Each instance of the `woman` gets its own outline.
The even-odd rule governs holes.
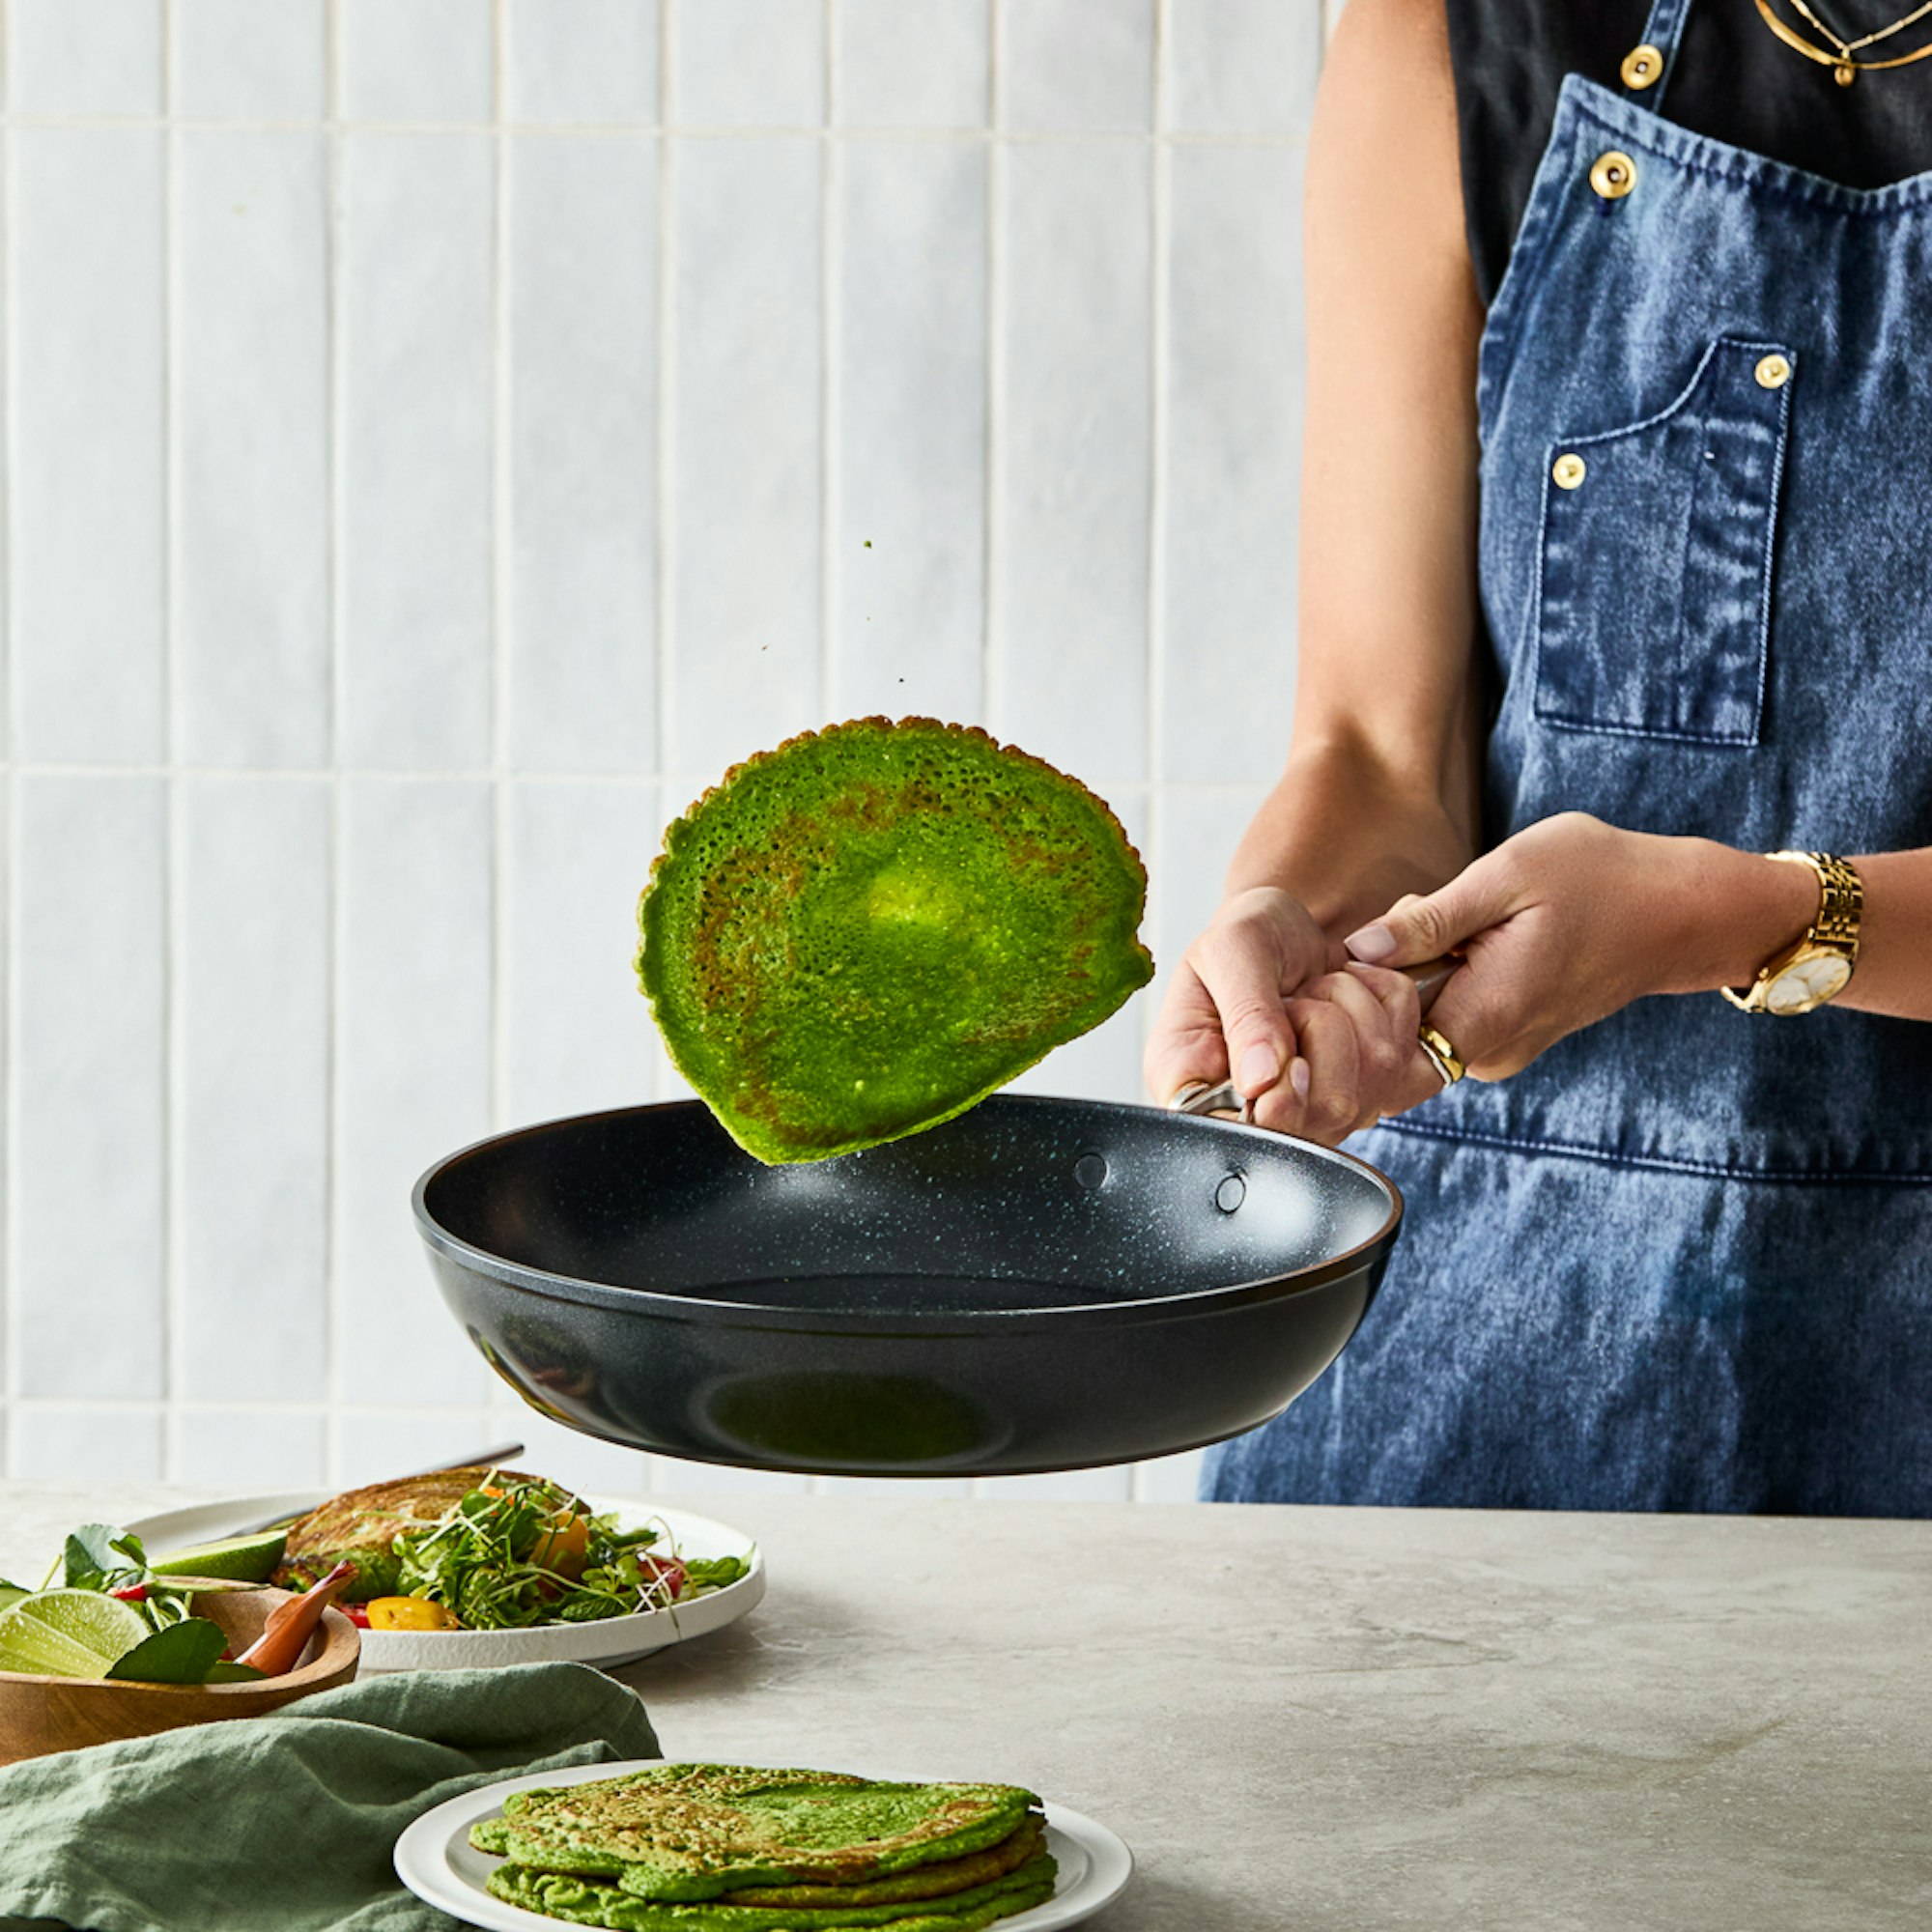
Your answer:
[[[1377,1306],[1347,1354],[1286,1416],[1215,1454],[1206,1493],[1227,1499],[1932,1516],[1932,62],[1865,67],[1932,44],[1932,16],[1860,45],[1892,17],[1859,0],[1691,0],[1577,9],[1544,1],[1417,0],[1353,0],[1337,38],[1311,141],[1306,234],[1309,365],[1298,697],[1287,770],[1234,858],[1225,904],[1173,979],[1147,1065],[1157,1097],[1232,1076],[1264,1125],[1352,1145],[1404,1187],[1409,1223]],[[1462,959],[1424,1024],[1406,967],[1451,952]]]

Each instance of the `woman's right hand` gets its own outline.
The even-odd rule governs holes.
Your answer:
[[[1148,1089],[1164,1105],[1186,1087],[1234,1080],[1264,1126],[1334,1145],[1350,1134],[1431,1096],[1440,1085],[1415,1041],[1420,1013],[1416,986],[1405,974],[1355,964],[1329,971],[1339,952],[1304,907],[1286,892],[1263,887],[1232,896],[1187,952],[1169,986],[1144,1064]]]
[[[1157,1101],[1165,1105],[1185,1088],[1233,1080],[1244,1096],[1255,1100],[1255,1118],[1264,1124],[1298,1131],[1310,1078],[1286,1004],[1297,987],[1327,973],[1343,957],[1300,901],[1278,888],[1255,888],[1232,895],[1188,950],[1170,982],[1143,1064],[1148,1088]]]

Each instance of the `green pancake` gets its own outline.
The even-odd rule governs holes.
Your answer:
[[[947,1898],[924,1902],[842,1907],[824,1910],[748,1908],[722,1901],[680,1904],[654,1902],[635,1896],[605,1881],[506,1865],[492,1873],[486,1884],[492,1896],[536,1914],[619,1932],[836,1932],[836,1928],[890,1928],[890,1932],[978,1932],[997,1919],[1028,1909],[1052,1897],[1055,1881],[1054,1861],[1042,1854],[1009,1875]]]
[[[713,1765],[664,1765],[611,1778],[509,1794],[502,1816],[472,1829],[471,1843],[534,1871],[617,1879],[626,1892],[651,1900],[704,1901],[746,1887],[810,1883],[852,1885],[980,1852],[1009,1840],[1038,1801],[1011,1785],[891,1783],[810,1770],[773,1770]]]
[[[867,718],[804,735],[735,767],[669,828],[639,908],[638,974],[672,1060],[741,1147],[767,1163],[813,1160],[900,1138],[962,1114],[1059,1045],[1099,1024],[1152,977],[1152,959],[1135,935],[1146,905],[1146,870],[1113,812],[1076,781],[976,729],[918,719]]]
[[[725,1894],[724,1901],[735,1907],[804,1908],[895,1904],[949,1898],[993,1882],[1037,1860],[1043,1849],[1043,1818],[1031,1812],[1007,1841],[984,1850],[874,1880],[842,1885],[802,1884],[744,1888]]]

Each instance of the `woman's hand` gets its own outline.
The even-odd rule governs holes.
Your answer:
[[[1402,1112],[1441,1091],[1440,1077],[1418,1044],[1420,999],[1415,982],[1405,973],[1352,962],[1340,971],[1308,982],[1285,1007],[1310,1071],[1309,1088],[1293,1117],[1278,1122],[1288,1130],[1331,1146],[1393,1114]],[[1269,1126],[1278,1124],[1276,1119],[1258,1110],[1257,1118]]]
[[[1149,1090],[1164,1103],[1187,1086],[1234,1079],[1263,1125],[1331,1143],[1438,1090],[1439,1082],[1416,1045],[1419,1002],[1413,982],[1405,974],[1353,964],[1329,972],[1336,952],[1301,903],[1283,891],[1262,888],[1235,895],[1190,949],[1170,985],[1145,1062]]]
[[[1387,967],[1416,964],[1454,951],[1463,957],[1430,1015],[1476,1077],[1495,1081],[1518,1071],[1557,1040],[1648,994],[1696,991],[1747,981],[1764,960],[1804,931],[1817,905],[1816,882],[1803,869],[1702,840],[1625,832],[1573,811],[1529,826],[1481,857],[1434,894],[1400,899],[1382,920],[1350,935],[1346,944],[1355,958]]]
[[[1339,954],[1301,902],[1281,889],[1255,888],[1232,895],[1189,949],[1169,985],[1144,1062],[1146,1085],[1163,1105],[1185,1088],[1234,1079],[1240,1092],[1257,1102],[1257,1119],[1269,1125],[1284,1125],[1287,1113],[1298,1115],[1311,1076],[1286,1006],[1287,995],[1340,962]]]

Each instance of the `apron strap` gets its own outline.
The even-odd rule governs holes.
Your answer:
[[[1640,43],[1657,50],[1662,58],[1662,71],[1653,77],[1633,79],[1630,62],[1626,61],[1625,91],[1655,112],[1661,112],[1692,0],[1654,0]]]

